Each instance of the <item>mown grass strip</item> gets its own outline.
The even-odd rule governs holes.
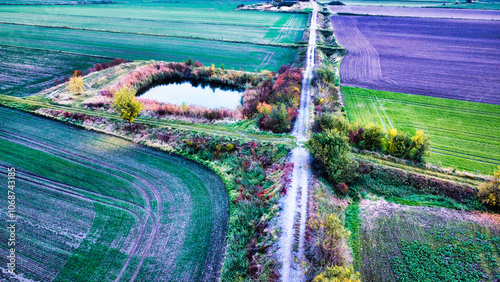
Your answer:
[[[222,136],[226,136],[238,139],[251,140],[255,140],[263,142],[268,142],[278,144],[283,144],[290,145],[294,143],[294,138],[289,135],[280,135],[250,133],[242,131],[236,131],[230,127],[197,124],[179,123],[174,121],[164,120],[156,120],[148,118],[139,117],[134,122],[136,123],[159,127],[169,127],[189,131],[200,132],[212,135]],[[0,94],[0,105],[16,108],[22,108],[36,110],[37,108],[41,108],[85,114],[91,116],[107,118],[112,120],[116,120],[119,118],[116,114],[102,111],[95,111],[81,108],[77,108],[69,106],[55,105],[49,103],[36,101],[3,95]]]

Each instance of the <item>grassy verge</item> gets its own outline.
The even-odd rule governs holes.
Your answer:
[[[293,137],[286,135],[276,135],[264,133],[247,132],[243,131],[245,128],[244,123],[227,126],[222,126],[202,124],[188,123],[164,119],[160,120],[139,117],[134,122],[139,124],[161,128],[173,128],[181,130],[203,133],[218,136],[226,136],[236,138],[241,138],[245,140],[256,140],[262,142],[269,142],[279,144],[293,144]],[[46,102],[18,98],[4,95],[0,95],[0,105],[30,111],[42,108],[58,111],[66,111],[72,113],[78,113],[101,118],[106,118],[112,120],[116,120],[120,117],[115,113],[86,109],[79,107],[60,105],[56,105]],[[240,131],[233,129],[242,129]]]
[[[359,204],[355,201],[349,205],[346,209],[345,214],[345,223],[346,227],[350,232],[348,243],[352,250],[353,264],[354,268],[359,271],[361,264],[360,246],[359,233],[360,224],[361,224],[359,216]]]

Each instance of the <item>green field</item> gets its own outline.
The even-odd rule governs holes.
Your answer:
[[[497,214],[476,214],[438,208],[398,205],[379,200],[362,200],[359,205],[359,216],[361,225],[359,230],[360,258],[359,270],[364,281],[496,281],[500,274],[500,231],[496,222],[499,218]]]
[[[207,168],[183,158],[149,149],[116,137],[100,134],[14,110],[0,107],[0,168],[3,172],[1,177],[6,184],[6,172],[8,167],[15,167],[17,184],[15,190],[17,201],[18,232],[17,265],[16,273],[22,273],[26,278],[38,281],[105,281],[113,280],[128,281],[135,277],[140,281],[168,280],[173,281],[215,280],[225,248],[225,244],[229,215],[229,207],[227,191],[218,176]],[[8,235],[4,227],[0,232],[0,240],[6,242]],[[7,245],[3,243],[0,252],[3,258],[7,256]],[[1,203],[7,206],[7,197],[2,197]],[[5,222],[7,214],[2,212],[1,218]]]
[[[257,69],[276,69],[284,63],[291,63],[295,56],[295,50],[275,46],[276,43],[294,43],[300,40],[307,22],[307,14],[273,13],[265,13],[253,11],[235,11],[238,2],[229,1],[219,2],[192,2],[184,1],[180,3],[168,2],[119,3],[111,5],[0,5],[0,37],[4,45],[36,48],[110,57],[118,57],[131,60],[150,59],[172,61],[185,61],[189,56],[206,64],[223,64],[229,68],[252,70]]]
[[[422,130],[431,137],[431,154],[427,157],[427,161],[441,166],[454,168],[467,171],[485,174],[491,174],[500,164],[500,115],[500,106],[494,105],[446,99],[357,88],[342,87],[342,91],[345,101],[347,114],[351,121],[359,121],[363,123],[375,123],[383,125],[387,129],[393,127],[414,134],[416,130]]]
[[[308,14],[278,13],[235,10],[239,2],[231,1],[216,2],[208,1],[152,2],[128,1],[107,5],[4,5],[0,5],[0,67],[0,93],[15,96],[27,96],[53,84],[56,78],[67,77],[75,69],[86,70],[95,64],[117,58],[136,60],[185,61],[190,57],[207,65],[214,64],[218,67],[223,64],[227,68],[250,70],[277,70],[283,64],[292,63],[296,57],[297,49],[288,46],[300,41],[307,23]],[[42,3],[40,0],[26,3]]]
[[[84,70],[97,63],[108,62],[108,59],[90,56],[23,48],[0,46],[0,68],[1,72],[0,79],[0,93],[13,96],[25,96],[33,94],[50,87],[54,86],[56,78],[62,83],[65,78],[72,75],[73,70]]]

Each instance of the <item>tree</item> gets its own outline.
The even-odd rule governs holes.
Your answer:
[[[390,129],[389,134],[387,152],[390,155],[400,158],[408,158],[412,144],[412,140],[405,132],[401,132],[396,129]]]
[[[369,124],[369,125],[365,127],[363,132],[364,146],[365,149],[373,151],[381,151],[384,143],[385,138],[385,134],[381,126],[373,124]]]
[[[427,153],[430,148],[429,136],[424,136],[424,132],[422,131],[417,131],[415,136],[411,137],[412,143],[412,147],[410,151],[411,160],[412,159],[416,161],[421,162],[423,161],[423,157],[428,154]]]
[[[500,165],[497,171],[495,171],[494,175],[492,180],[486,183],[482,184],[478,187],[479,191],[478,195],[479,197],[485,205],[492,207],[500,208]]]
[[[347,137],[336,130],[328,130],[321,133],[314,134],[311,139],[307,142],[307,146],[312,155],[322,163],[328,181],[333,184],[344,183],[350,183],[353,179],[355,170],[357,169],[358,163],[353,160],[350,152],[351,150]]]
[[[342,116],[338,116],[333,113],[324,113],[319,117],[318,121],[317,121],[323,131],[330,130],[336,130],[342,133],[343,134],[347,134],[349,133],[350,125],[349,121],[347,120]]]
[[[127,121],[131,124],[136,117],[137,117],[140,112],[142,108],[142,104],[135,99],[135,91],[127,87],[123,87],[117,91],[114,95],[114,101],[113,106],[123,119]]]
[[[82,74],[81,76],[81,72],[77,71],[75,71],[73,77],[70,78],[68,85],[68,89],[69,89],[71,93],[75,94],[79,94],[83,93],[83,88],[84,84]]]

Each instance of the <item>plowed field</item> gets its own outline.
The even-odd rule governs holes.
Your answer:
[[[347,49],[347,54],[342,62],[340,70],[342,85],[397,92],[495,104],[500,104],[500,78],[498,74],[500,67],[500,21],[415,18],[360,16],[333,16],[331,19],[338,42]]]

